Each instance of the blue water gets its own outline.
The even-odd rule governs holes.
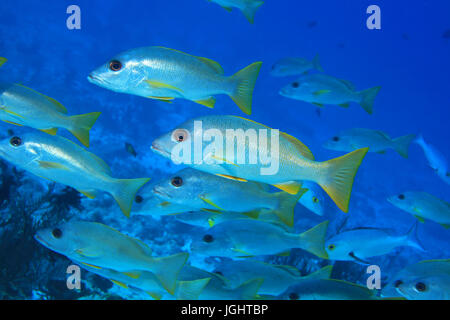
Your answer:
[[[264,61],[254,92],[252,119],[295,136],[308,145],[318,160],[326,160],[343,154],[322,148],[322,143],[339,131],[347,128],[360,127],[382,130],[393,137],[420,133],[450,160],[448,120],[450,115],[450,39],[442,36],[449,27],[450,2],[444,0],[426,1],[376,1],[382,12],[382,30],[366,29],[366,9],[374,1],[282,1],[268,0],[257,12],[252,26],[237,9],[230,13],[219,6],[205,0],[99,1],[48,1],[2,0],[0,7],[0,55],[9,59],[0,70],[0,81],[21,83],[58,100],[73,114],[101,111],[101,116],[91,132],[91,151],[107,161],[117,178],[151,177],[153,181],[181,168],[150,151],[151,142],[177,124],[198,116],[217,114],[243,115],[230,98],[224,95],[218,96],[216,107],[212,110],[182,99],[171,104],[106,90],[89,83],[86,78],[91,71],[118,53],[136,47],[156,45],[172,48],[218,61],[229,75],[256,61]],[[408,160],[391,151],[384,154],[368,154],[356,176],[346,227],[371,226],[392,228],[401,235],[415,222],[415,218],[386,202],[387,197],[408,190],[425,191],[448,201],[450,188],[428,166],[422,150],[412,144]],[[328,74],[352,81],[360,90],[380,85],[382,89],[374,102],[374,115],[369,115],[355,103],[348,109],[327,105],[318,117],[316,106],[279,96],[278,90],[296,78],[275,78],[269,74],[271,67],[278,59],[288,56],[298,56],[312,59],[316,53],[320,55],[322,65]],[[76,214],[81,218],[92,221],[98,220],[145,241],[160,255],[179,252],[196,229],[182,225],[169,217],[157,219],[147,216],[133,216],[128,221],[108,195],[95,200],[81,200],[86,209]],[[427,251],[422,252],[402,246],[386,256],[374,258],[373,262],[380,265],[386,278],[408,264],[426,259],[449,258],[449,231],[432,222],[419,225],[419,235]],[[330,203],[324,217],[315,216],[298,205],[296,212],[296,228],[299,233],[326,219],[331,219],[330,235],[346,216]],[[66,9],[71,3],[81,7],[82,21],[81,30],[67,30],[66,25]],[[342,279],[365,283],[365,267],[342,262],[340,268],[352,274]],[[21,298],[43,298],[38,293],[40,286],[52,280],[65,278],[65,269],[60,267],[61,274],[42,275],[30,295]],[[25,193],[49,183],[30,175],[26,186],[16,186]],[[6,137],[8,128],[18,133],[31,129],[1,123],[0,134]],[[137,153],[136,158],[126,153],[124,142],[132,143]],[[124,289],[110,289],[122,296],[128,297]],[[42,251],[44,255],[62,259],[49,251]],[[60,130],[61,135],[74,139],[68,132]],[[52,298],[67,297],[53,292]],[[209,265],[196,261],[207,269]],[[33,234],[22,234],[31,239]]]

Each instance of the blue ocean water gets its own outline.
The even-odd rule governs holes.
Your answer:
[[[424,1],[299,1],[266,1],[256,14],[254,24],[250,24],[238,9],[228,12],[219,6],[206,0],[98,1],[49,1],[3,0],[0,9],[0,55],[9,59],[0,69],[0,81],[23,84],[58,100],[69,109],[70,115],[99,111],[103,113],[92,130],[90,150],[109,164],[115,177],[126,178],[149,177],[155,181],[181,168],[149,150],[152,141],[185,120],[205,115],[243,115],[230,98],[224,95],[218,96],[215,108],[209,109],[185,100],[177,100],[172,104],[111,91],[95,86],[87,81],[88,74],[117,53],[133,48],[157,45],[179,50],[218,61],[229,75],[256,61],[263,61],[253,96],[253,111],[251,119],[295,136],[308,146],[318,160],[327,160],[343,154],[322,148],[322,144],[340,130],[357,127],[381,130],[393,137],[419,133],[450,159],[448,120],[450,115],[450,38],[443,35],[449,28],[450,4],[446,0]],[[324,218],[314,215],[297,205],[295,229],[299,232],[310,228],[326,219],[330,220],[330,236],[347,218],[346,227],[388,227],[403,235],[414,224],[415,218],[388,203],[386,197],[410,190],[424,191],[448,201],[450,187],[432,171],[420,147],[413,143],[407,160],[391,150],[383,154],[367,154],[355,180],[349,214],[342,213],[329,201]],[[270,76],[271,66],[282,57],[297,56],[311,59],[320,54],[321,63],[327,74],[352,81],[359,90],[381,85],[381,90],[375,101],[374,114],[369,115],[355,103],[346,109],[327,105],[318,115],[316,106],[280,96],[278,90],[293,81],[295,77],[279,78]],[[106,298],[108,293],[127,298],[143,298],[116,287],[112,288],[90,274],[89,295],[65,290],[65,269],[70,261],[36,244],[24,222],[20,241],[31,245],[1,253],[0,268],[6,270],[6,257],[22,265],[26,250],[42,250],[26,262],[34,265],[40,259],[59,262],[51,273],[38,274],[27,286],[19,279],[22,275],[0,271],[0,297],[7,299],[74,298]],[[146,242],[151,246],[155,255],[168,255],[184,250],[196,229],[182,224],[169,217],[158,218],[136,215],[125,219],[110,195],[101,195],[96,200],[80,199],[83,210],[67,209],[77,218],[104,223]],[[449,231],[428,220],[419,226],[419,236],[427,251],[421,252],[409,247],[399,247],[388,255],[372,258],[371,263],[380,265],[384,280],[409,264],[428,259],[444,259],[450,256]],[[12,184],[17,173],[5,163],[3,183],[11,183],[12,190],[3,201],[2,212],[13,213],[12,204],[28,194],[45,193],[48,181],[26,174],[21,183]],[[335,278],[365,284],[365,267],[351,262],[335,262]],[[277,263],[297,265],[305,274],[329,263],[296,250],[293,258],[277,258]],[[382,30],[368,30],[366,8],[376,3],[382,11]],[[70,30],[66,28],[67,7],[73,3],[81,8],[81,30]],[[1,123],[0,134],[5,137],[11,129],[16,135],[32,129]],[[198,267],[211,270],[210,262],[192,258]],[[125,150],[124,143],[131,143],[138,154],[135,158]],[[73,140],[70,134],[61,130],[59,134]],[[0,228],[4,232],[9,228],[6,222]],[[65,188],[57,184],[55,193]],[[58,217],[63,221],[69,218],[62,214]],[[39,219],[40,208],[33,219]]]

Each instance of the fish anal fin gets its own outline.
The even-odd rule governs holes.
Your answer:
[[[295,195],[300,191],[301,187],[301,183],[295,181],[291,181],[284,183],[280,183],[273,186],[284,191],[290,194]]]
[[[18,126],[22,126],[24,125],[20,124],[6,120],[1,120],[3,121],[10,124]]]
[[[217,100],[213,97],[211,97],[206,99],[193,101],[201,105],[205,106],[209,108],[214,108],[216,101]]]

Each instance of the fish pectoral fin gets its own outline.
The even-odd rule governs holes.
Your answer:
[[[119,286],[125,289],[129,289],[129,287],[125,284],[119,281],[111,279],[109,279],[110,281]]]
[[[413,216],[416,217],[420,223],[425,223],[425,219],[423,217],[416,215]]]
[[[149,96],[148,98],[164,102],[171,103],[172,103],[172,101],[176,98],[170,97],[163,97]]]
[[[88,257],[97,257],[98,255],[99,254],[95,251],[92,251],[88,248],[81,248],[74,251],[81,256]],[[85,264],[94,268],[101,268],[93,265],[90,265],[86,263],[82,262]]]
[[[85,191],[79,190],[77,191],[81,193],[90,199],[94,199],[96,197],[96,193],[93,191]]]
[[[249,182],[245,179],[229,175],[219,174],[215,174],[218,176],[232,180],[243,182]]]
[[[324,90],[319,90],[312,93],[316,96],[318,96],[332,92],[330,91],[332,90],[322,89]]]
[[[58,128],[51,128],[49,129],[38,129],[41,131],[51,135],[56,135],[58,130]]]
[[[6,120],[1,120],[3,121],[10,124],[18,126],[23,126],[23,125],[13,122]]]
[[[313,103],[315,102],[311,103],[314,104],[316,106],[320,107],[320,108],[324,107],[324,104],[318,103]]]
[[[103,268],[94,265],[83,262],[81,262],[82,264],[95,269],[101,269]]]
[[[171,205],[171,203],[167,201],[163,201],[165,202],[162,202],[158,205],[161,207],[166,207]]]
[[[236,248],[232,248],[232,251],[245,255],[243,256],[241,257],[253,257],[253,255],[243,250]]]
[[[298,182],[294,181],[288,181],[290,182],[280,183],[273,186],[284,191],[290,194],[295,195],[300,191],[302,184]]]
[[[365,265],[370,265],[371,263],[362,259],[357,257],[354,253],[355,252],[351,252],[350,251],[349,256],[352,258],[357,262],[358,262]]]
[[[38,161],[39,165],[41,168],[50,169],[57,169],[62,170],[69,171],[69,168],[61,164],[56,162],[46,161]]]
[[[221,211],[225,211],[221,207],[216,204],[210,199],[206,196],[204,196],[200,195],[199,198],[206,203],[212,206]]]
[[[217,100],[213,97],[211,97],[206,99],[193,101],[201,105],[205,106],[209,108],[214,108],[216,101]]]
[[[147,84],[153,88],[160,89],[168,89],[176,91],[181,93],[184,91],[182,90],[169,84],[158,81],[152,80],[144,80]]]
[[[123,274],[133,279],[138,279],[140,277],[140,273],[136,272],[123,272]]]

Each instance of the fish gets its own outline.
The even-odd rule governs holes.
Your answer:
[[[215,105],[215,96],[221,94],[229,95],[244,113],[251,115],[252,95],[262,62],[255,62],[232,76],[226,77],[222,68],[217,62],[210,59],[191,55],[177,50],[162,47],[155,46],[132,49],[119,54],[92,72],[88,77],[89,82],[113,91],[131,94],[171,103],[176,98],[186,99],[211,108]]]
[[[56,135],[58,128],[63,128],[71,132],[84,146],[89,147],[90,143],[90,136],[89,132],[94,125],[101,113],[99,112],[94,112],[86,114],[70,116],[67,115],[67,110],[62,104],[57,101],[23,85],[11,83],[0,83],[0,120],[18,126],[25,126],[40,130],[51,135]]]
[[[420,134],[414,142],[418,144],[422,149],[428,161],[429,165],[442,180],[448,184],[450,184],[450,174],[446,158],[437,148],[432,145],[428,144]]]
[[[445,229],[450,227],[450,204],[447,202],[425,192],[409,191],[411,192],[405,192],[388,198],[388,202],[400,209],[409,213],[416,217],[422,224],[426,220],[430,220],[442,225]]]
[[[126,144],[125,142],[125,150],[129,153],[135,157],[137,156],[137,154],[134,148],[131,144],[127,142]]]
[[[280,90],[279,94],[285,97],[311,103],[319,107],[326,105],[338,105],[342,107],[347,108],[351,102],[357,102],[369,114],[373,114],[373,107],[374,101],[381,87],[379,86],[361,91],[356,91],[354,85],[347,80],[343,80],[324,74],[309,74],[301,77]]]
[[[291,57],[284,58],[278,61],[272,66],[271,75],[276,77],[280,77],[298,75],[304,74],[312,70],[317,70],[321,72],[325,72],[324,71],[320,63],[319,55],[316,55],[312,61],[307,60],[303,58]]]
[[[216,3],[228,11],[232,11],[233,8],[236,8],[242,11],[247,20],[252,24],[254,23],[254,17],[256,12],[258,8],[264,4],[264,1],[252,0],[207,0],[210,2]]]
[[[282,294],[278,298],[281,300],[377,300],[376,291],[360,285],[342,280],[330,279],[310,279],[308,280],[301,281],[290,287]]]
[[[256,300],[260,288],[264,280],[262,279],[251,279],[236,288],[230,288],[228,279],[216,273],[212,273],[190,265],[186,265],[181,271],[179,277],[179,281],[193,281],[197,279],[210,278],[210,280],[199,295],[199,300]]]
[[[2,67],[4,63],[8,62],[7,61],[7,58],[1,57],[0,58],[0,67]]]
[[[189,255],[186,253],[181,253],[166,257],[157,258],[152,256],[152,252],[151,248],[140,240],[128,236],[106,225],[97,222],[81,221],[69,221],[53,228],[41,229],[35,235],[35,239],[40,243],[46,247],[69,258],[91,267],[98,269],[110,269],[121,272],[128,272],[131,270],[139,270],[153,272],[162,285],[169,293],[174,294],[178,275],[187,260]],[[139,274],[127,273],[132,277],[138,278]]]
[[[328,221],[323,222],[305,232],[298,234],[287,232],[284,228],[272,223],[250,219],[244,219],[240,220],[227,221],[214,226],[195,237],[191,245],[191,251],[202,256],[232,257],[247,257],[265,255],[272,255],[283,254],[294,248],[299,248],[309,252],[321,258],[329,258],[325,249],[325,237],[328,225]]]
[[[291,195],[283,191],[275,193],[268,191],[258,183],[254,182],[242,182],[221,177],[215,175],[190,168],[186,168],[177,172],[165,179],[155,185],[153,191],[160,198],[175,204],[189,206],[196,210],[212,210],[220,212],[239,212],[257,216],[260,209],[268,209],[288,226],[293,226],[294,222],[294,210],[298,200],[307,190],[302,188],[296,195]],[[233,199],[241,199],[238,201],[233,201]]]
[[[410,145],[417,136],[413,134],[407,135],[394,139],[390,138],[389,135],[382,131],[362,128],[355,128],[342,131],[324,143],[323,147],[330,150],[342,151],[349,152],[364,147],[369,147],[370,152],[381,153],[385,153],[387,149],[393,149],[400,155],[405,158],[408,158],[408,152]]]
[[[240,181],[251,181],[260,182],[272,185],[291,194],[297,194],[301,187],[301,181],[305,180],[318,183],[328,194],[342,211],[348,212],[350,197],[354,178],[369,148],[360,149],[338,158],[323,162],[317,162],[308,147],[294,137],[279,131],[278,147],[281,152],[272,152],[270,165],[279,164],[275,172],[261,174],[261,169],[268,169],[263,161],[258,161],[254,164],[239,164],[233,159],[226,158],[230,150],[234,157],[234,144],[228,148],[222,144],[218,150],[211,147],[211,142],[204,139],[202,134],[210,129],[224,137],[233,129],[235,133],[242,132],[267,132],[269,136],[275,135],[274,130],[248,119],[234,116],[206,116],[187,121],[153,141],[151,148],[154,152],[172,160],[177,157],[177,150],[189,150],[190,154],[181,161],[188,166],[205,172]],[[267,141],[265,146],[254,139],[248,139],[238,145],[243,151],[238,156],[247,159],[259,154],[267,155],[272,148],[272,141]],[[200,122],[202,130],[196,128]],[[270,136],[265,140],[273,140]]]
[[[0,140],[0,157],[20,168],[40,177],[72,187],[91,199],[95,198],[99,190],[111,194],[118,204],[122,212],[128,217],[130,213],[132,204],[136,193],[144,184],[148,182],[150,178],[128,179],[117,179],[112,177],[110,168],[102,159],[73,142],[63,137],[49,135],[36,131]]]
[[[188,281],[176,281],[176,287],[173,295],[169,294],[164,288],[154,274],[151,272],[139,270],[132,270],[128,272],[121,272],[110,269],[102,268],[100,269],[91,267],[80,262],[73,261],[85,269],[100,276],[110,280],[114,284],[126,289],[138,289],[144,291],[154,300],[169,300],[173,299],[180,300],[197,300],[211,278],[207,278]]]
[[[426,260],[413,264],[409,265],[392,276],[386,285],[381,289],[381,297],[390,297],[401,296],[411,300],[450,300],[449,294],[450,290],[449,284],[450,270],[450,259],[436,259],[434,260]]]
[[[325,212],[325,197],[323,192],[317,184],[307,181],[302,181],[302,188],[307,189],[307,190],[298,201],[299,203],[310,211],[317,215],[323,216]]]
[[[241,285],[250,279],[260,278],[264,280],[259,290],[259,294],[272,295],[277,296],[281,294],[289,287],[295,283],[314,278],[315,279],[323,278],[326,279],[330,278],[332,270],[332,266],[327,266],[317,271],[306,276],[301,276],[301,272],[295,267],[288,265],[276,265],[254,260],[226,260],[219,263],[214,270],[214,273],[217,273],[225,277],[228,281],[228,286],[234,288]]]
[[[400,236],[394,235],[386,229],[366,227],[361,227],[343,231],[327,240],[325,246],[329,259],[339,261],[352,261],[363,264],[372,264],[367,260],[372,257],[384,255],[389,253],[396,248],[402,246],[407,246],[415,248],[421,251],[426,251],[423,247],[417,235],[417,223],[415,223],[408,233]]]

